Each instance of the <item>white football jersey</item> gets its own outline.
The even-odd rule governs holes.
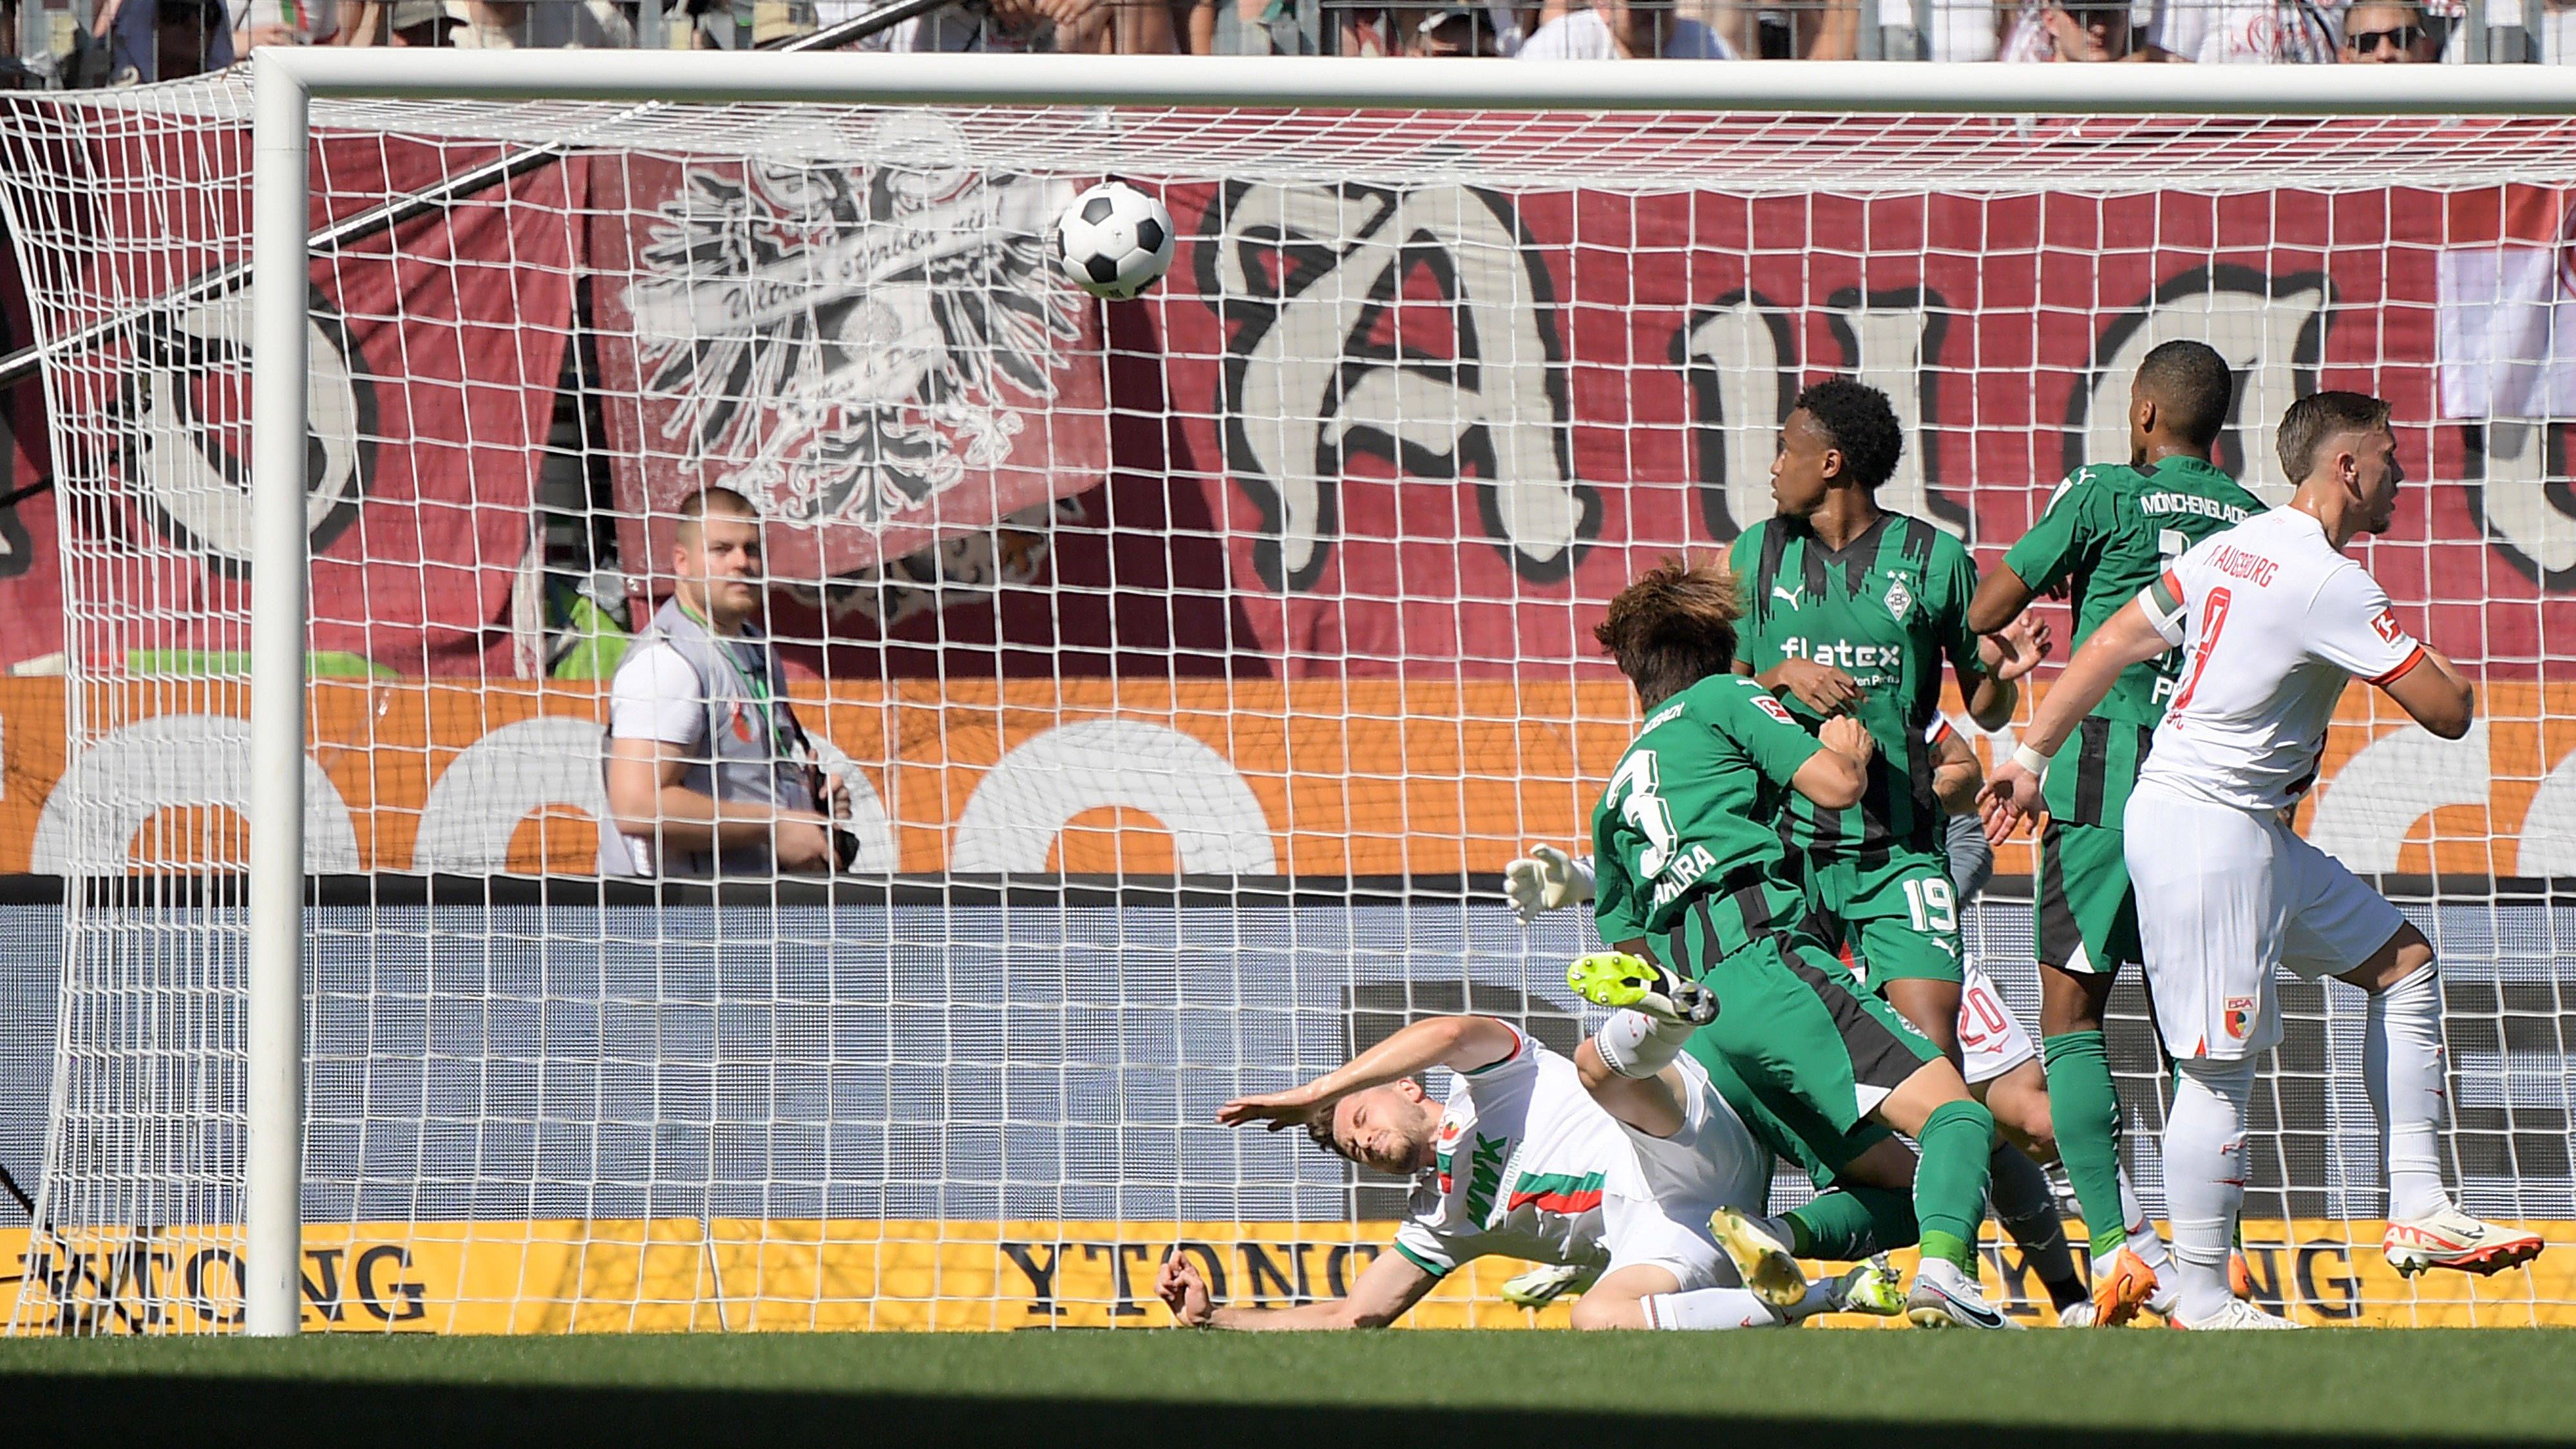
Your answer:
[[[1711,1120],[1682,1155],[1699,1160],[1698,1172],[1678,1163],[1649,1178],[1630,1136],[1584,1089],[1573,1063],[1516,1031],[1518,1047],[1511,1056],[1472,1073],[1455,1073],[1437,1141],[1436,1167],[1418,1182],[1408,1216],[1395,1235],[1396,1250],[1427,1272],[1442,1276],[1470,1260],[1493,1253],[1539,1263],[1606,1266],[1611,1258],[1602,1205],[1605,1195],[1641,1200],[1677,1193],[1703,1173],[1722,1176],[1756,1152],[1747,1132],[1712,1091]]]
[[[2182,614],[2165,636],[2185,650],[2180,680],[2139,777],[2180,793],[2249,810],[2273,810],[2297,800],[2315,780],[2328,723],[2351,676],[2384,686],[2422,661],[2422,647],[2397,624],[2385,593],[2360,566],[2332,547],[2317,519],[2287,507],[2274,509],[2192,547],[2169,567],[2163,584],[2182,603]]]

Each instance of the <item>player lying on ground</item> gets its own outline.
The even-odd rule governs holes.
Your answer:
[[[2139,1217],[2120,1170],[2123,1111],[2111,1074],[2103,1018],[2120,969],[2139,960],[2137,907],[2123,855],[2122,812],[2176,681],[2181,655],[2169,650],[2128,667],[2057,750],[2048,772],[2033,915],[2046,1072],[2062,1156],[2091,1235],[2094,1318],[2103,1327],[2123,1323],[2140,1307],[2169,1303],[2151,1262],[2126,1246]],[[1969,611],[1969,627],[1990,632],[2010,626],[2037,593],[2065,590],[2075,613],[2074,645],[2080,647],[2186,548],[2264,511],[2263,504],[2214,465],[2213,450],[2231,414],[2234,378],[2223,356],[2201,342],[2172,340],[2150,351],[2134,376],[2129,405],[2130,460],[2080,467],[2061,483],[2043,515],[1981,582]]]
[[[1969,1090],[1997,1116],[1998,1138],[1991,1160],[1993,1210],[2048,1291],[2064,1326],[2089,1326],[2093,1306],[2068,1251],[2052,1188],[2041,1165],[2053,1156],[2045,1081],[2030,1039],[1992,981],[1971,960],[1967,962],[1958,1031]],[[1533,845],[1530,856],[1510,862],[1505,874],[1505,893],[1523,921],[1593,898],[1593,862],[1547,845]],[[1937,717],[1933,729],[1936,794],[1954,811],[1970,811],[1983,773],[1964,739]],[[1956,813],[1947,856],[1961,906],[1973,901],[1992,871],[1992,855],[1972,814]],[[1905,1246],[1911,1235],[1888,1241],[1883,1222],[1868,1235],[1822,1243],[1836,1253]],[[1798,1237],[1784,1240],[1800,1256],[1816,1255],[1821,1235],[1810,1230],[1821,1211],[1794,1223]],[[2136,1213],[2138,1252],[2149,1262],[2163,1262],[2163,1245],[2141,1212]],[[1775,1152],[1813,1170],[1814,1159],[1793,1146],[1774,1144]],[[1849,1184],[1845,1163],[1830,1163],[1816,1180]],[[1761,1138],[1765,1121],[1758,1109],[1739,1104],[1739,1114]],[[1703,1055],[1703,1066],[1724,1085],[1729,1075],[1722,1061]],[[1596,1050],[1622,1038],[1616,1023],[1595,1039]],[[1636,1108],[1624,1111],[1603,1099],[1622,1120],[1635,1120]],[[2014,1123],[2037,1123],[2037,1134],[2015,1130]],[[1904,1179],[1879,1186],[1910,1186],[1910,1160]],[[1596,1075],[1586,1070],[1586,1086],[1596,1086]]]
[[[1876,496],[1901,459],[1905,434],[1883,392],[1838,377],[1805,389],[1781,427],[1771,479],[1778,516],[1755,523],[1730,548],[1730,568],[1743,587],[1742,648],[1730,666],[1776,692],[1798,723],[1813,731],[1827,718],[1851,717],[1868,729],[1877,749],[1863,794],[1844,808],[1792,797],[1784,824],[1791,848],[1801,853],[1808,909],[1823,917],[1829,944],[1846,944],[1870,966],[1870,988],[1957,1061],[1955,1031],[1962,994],[1961,944],[1943,844],[1946,813],[1932,791],[1926,731],[1935,715],[1945,657],[1973,719],[1992,730],[2012,716],[2019,679],[2047,654],[2046,632],[2027,619],[2002,638],[1980,638],[1966,623],[1977,575],[1962,544],[1926,520],[1881,509]]]
[[[1737,581],[1720,566],[1674,562],[1649,570],[1613,599],[1595,634],[1636,689],[1645,716],[1639,734],[1616,766],[1594,815],[1595,929],[1615,950],[1577,962],[1568,983],[1588,1000],[1693,1021],[1755,1095],[1810,1143],[1880,1125],[1915,1137],[1921,1153],[1912,1190],[1924,1259],[1908,1298],[1908,1318],[1924,1326],[2018,1327],[1986,1303],[1977,1287],[1974,1245],[1984,1214],[1993,1116],[1970,1096],[1957,1068],[1939,1046],[1865,989],[1812,929],[1801,877],[1773,826],[1794,799],[1836,813],[1862,801],[1875,748],[1868,730],[1847,715],[1826,719],[1813,734],[1756,681],[1734,674]]]
[[[1580,1083],[1576,1066],[1496,1018],[1458,1015],[1413,1022],[1339,1069],[1287,1092],[1232,1100],[1218,1112],[1224,1124],[1303,1127],[1327,1151],[1396,1176],[1432,1173],[1388,1251],[1370,1263],[1343,1298],[1275,1310],[1215,1306],[1194,1263],[1176,1252],[1161,1267],[1156,1288],[1181,1326],[1238,1329],[1311,1329],[1385,1326],[1403,1315],[1445,1276],[1474,1258],[1493,1254],[1600,1271],[1571,1309],[1576,1328],[1726,1329],[1785,1325],[1824,1311],[1902,1312],[1893,1276],[1874,1264],[1811,1286],[1793,1263],[1751,1264],[1765,1291],[1755,1293],[1709,1228],[1711,1214],[1757,1211],[1767,1196],[1773,1162],[1695,1066],[1668,1062],[1645,1106],[1666,1108],[1646,1131],[1615,1121]],[[1429,1101],[1416,1075],[1435,1066],[1454,1073],[1446,1104]]]
[[[2176,1324],[2197,1329],[2293,1327],[2231,1296],[2225,1268],[2245,1192],[2244,1135],[2258,1056],[2281,1040],[2274,967],[2284,964],[2306,980],[2332,974],[2368,993],[2364,1077],[2383,1143],[2390,1201],[2384,1252],[2401,1274],[2443,1266],[2486,1274],[2536,1257],[2540,1238],[2473,1219],[2450,1204],[2440,1174],[2444,1065],[2439,984],[2430,943],[2397,909],[2288,827],[2282,815],[2314,781],[2329,720],[2350,676],[2365,677],[2435,735],[2459,739],[2473,723],[2474,691],[2447,659],[2406,634],[2377,583],[2342,551],[2353,537],[2389,527],[2402,475],[2384,401],[2329,391],[2294,402],[2281,421],[2276,448],[2296,491],[2287,504],[2194,546],[2098,628],[2045,698],[2020,747],[1984,791],[1989,838],[1998,841],[2042,809],[2050,756],[2131,666],[2182,645],[2183,676],[2126,806],[2125,861],[2137,892],[2145,974],[2179,1082],[2162,1141],[2180,1304]]]

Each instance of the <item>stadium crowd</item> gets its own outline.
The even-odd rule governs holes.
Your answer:
[[[1913,58],[2002,62],[2393,63],[2565,60],[2576,53],[2576,0],[1923,0],[1910,5],[1911,22],[1865,34],[1861,0],[1488,0],[1395,6],[1346,0],[959,0],[937,11],[889,25],[850,43],[893,51],[1496,56],[1526,59],[1695,58]],[[68,0],[0,0],[0,69],[23,85],[98,87],[178,78],[228,67],[258,45],[727,49],[777,46],[880,9],[879,0]]]

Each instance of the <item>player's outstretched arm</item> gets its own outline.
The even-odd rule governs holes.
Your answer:
[[[2475,693],[2472,685],[2447,658],[2428,645],[2420,645],[2422,659],[2380,687],[2422,727],[2445,740],[2464,737],[2475,717]]]
[[[1982,577],[1969,605],[1968,620],[1970,629],[1980,635],[1994,635],[2021,616],[2037,592],[2008,565],[2000,565]]]
[[[1835,811],[1858,803],[1867,787],[1867,765],[1875,752],[1875,743],[1865,727],[1849,716],[1838,716],[1825,720],[1817,735],[1823,747],[1814,751],[1789,780],[1791,787],[1815,804]]]
[[[2041,808],[2040,782],[2048,760],[2129,665],[2158,657],[2173,646],[2139,600],[2132,600],[2102,624],[2077,652],[2045,696],[2012,757],[1998,768],[1979,796],[1989,841],[1998,844]]]
[[[1155,1288],[1179,1327],[1247,1331],[1320,1330],[1385,1327],[1402,1316],[1434,1287],[1439,1279],[1397,1252],[1383,1251],[1364,1269],[1346,1297],[1277,1309],[1243,1308],[1215,1305],[1196,1264],[1177,1251],[1166,1258],[1158,1274]]]
[[[1435,1065],[1462,1072],[1477,1070],[1511,1056],[1522,1045],[1518,1032],[1495,1018],[1476,1016],[1443,1016],[1412,1022],[1343,1066],[1287,1092],[1238,1098],[1224,1104],[1216,1114],[1219,1124],[1233,1126],[1264,1124],[1272,1131],[1302,1125],[1343,1096],[1409,1077]]]

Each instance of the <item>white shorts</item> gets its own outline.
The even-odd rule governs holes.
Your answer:
[[[2235,1060],[2269,1049],[2282,1039],[2274,966],[2284,966],[2306,981],[2350,971],[2380,951],[2406,922],[2401,912],[2340,864],[2266,814],[2195,799],[2144,781],[2131,794],[2128,811],[2153,825],[2125,830],[2125,857],[2137,897],[2147,985],[2165,1049],[2176,1058]]]
[[[1962,1002],[1956,1025],[1965,1081],[1973,1087],[1999,1079],[2039,1055],[2031,1037],[2009,1007],[1998,986],[1972,961],[1963,964]]]
[[[1655,1138],[1622,1126],[1636,1153],[1649,1197],[1640,1199],[1609,1192],[1603,1199],[1603,1240],[1610,1255],[1609,1272],[1646,1263],[1667,1268],[1681,1284],[1678,1292],[1737,1283],[1736,1271],[1708,1231],[1708,1216],[1721,1206],[1758,1213],[1767,1202],[1772,1164],[1696,1062],[1685,1055],[1675,1062],[1683,1083],[1683,1123],[1671,1138]]]

